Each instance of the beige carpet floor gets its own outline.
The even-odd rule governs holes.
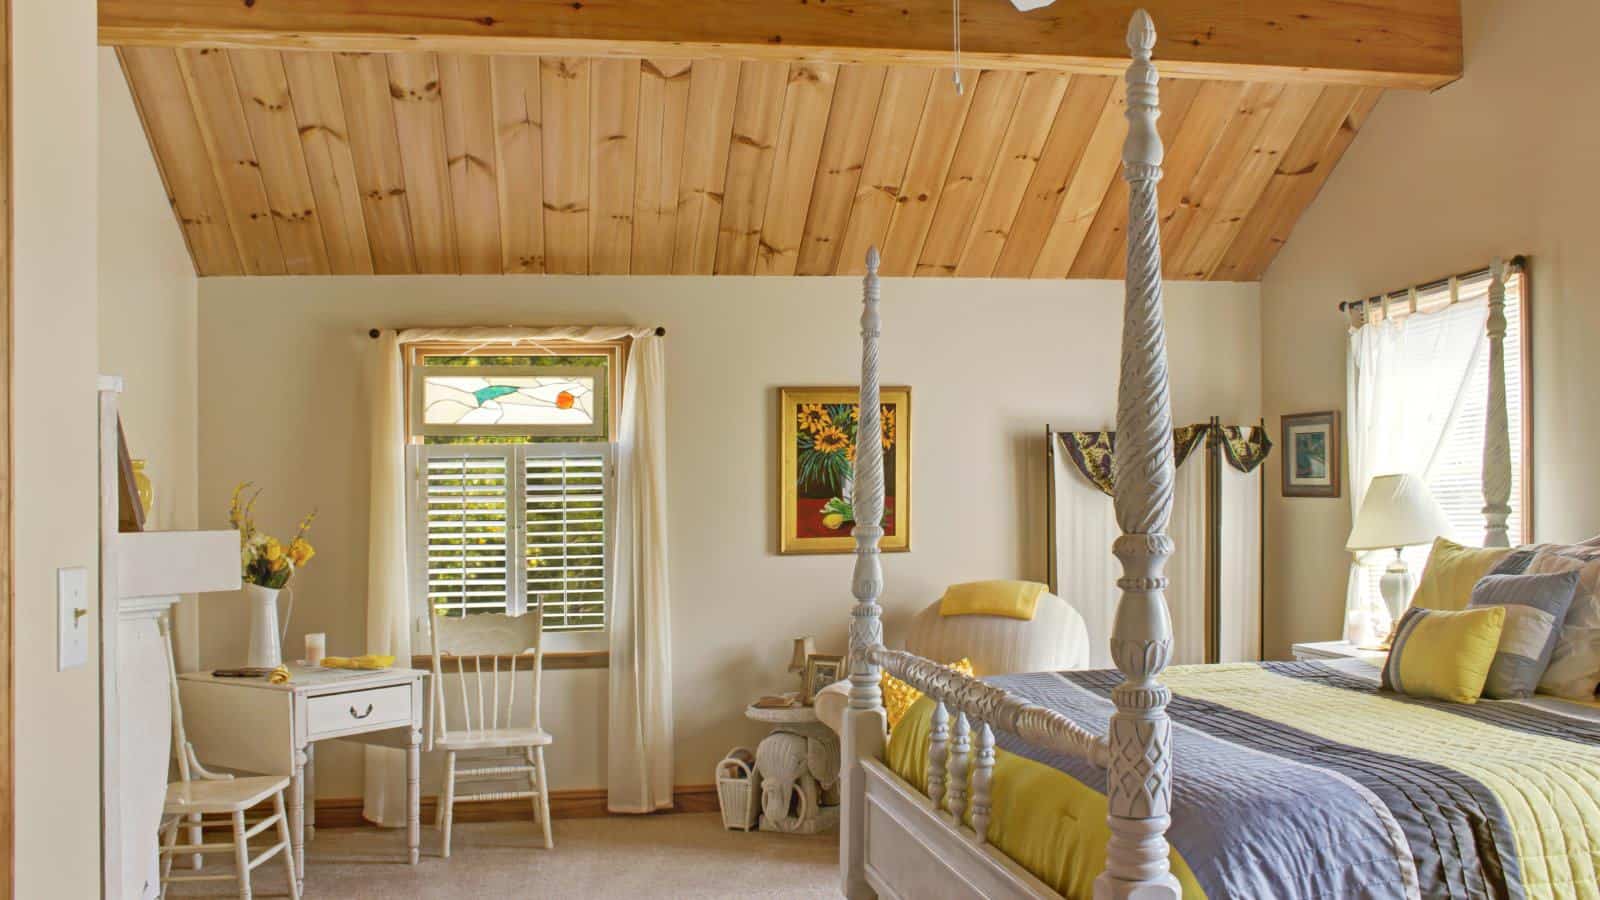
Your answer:
[[[462,824],[454,828],[451,858],[441,859],[437,830],[423,828],[423,855],[418,867],[404,865],[404,834],[370,828],[319,829],[307,849],[306,899],[348,900],[360,898],[468,898],[474,900],[516,898],[837,898],[837,834],[805,836],[725,831],[714,813],[555,820],[555,850],[544,850],[532,821]],[[282,868],[274,858],[256,871],[253,883],[255,898],[288,896]],[[174,886],[169,897],[236,897],[231,881]],[[217,856],[212,863],[221,871],[232,863]]]

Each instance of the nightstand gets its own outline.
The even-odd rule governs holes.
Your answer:
[[[1296,643],[1292,645],[1292,652],[1296,661],[1306,661],[1344,659],[1348,658],[1363,659],[1380,665],[1387,655],[1387,651],[1363,648],[1343,640],[1334,641]]]

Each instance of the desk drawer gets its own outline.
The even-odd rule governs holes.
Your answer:
[[[411,703],[412,687],[408,685],[393,685],[382,687],[309,697],[307,707],[307,722],[308,738],[314,740],[321,737],[344,733],[353,733],[409,725],[411,721]]]

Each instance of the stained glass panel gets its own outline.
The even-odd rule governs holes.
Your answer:
[[[423,403],[424,423],[431,425],[585,425],[594,423],[594,381],[592,377],[559,375],[517,376],[451,375],[425,376]]]
[[[487,436],[526,435],[603,436],[605,432],[604,396],[606,372],[605,367],[445,366],[416,366],[413,386],[414,426],[419,434],[437,436]]]

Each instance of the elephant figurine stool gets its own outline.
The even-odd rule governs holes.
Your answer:
[[[760,829],[766,831],[808,834],[823,832],[836,827],[838,817],[840,757],[837,738],[824,726],[780,726],[762,740],[757,749],[755,766],[762,776],[761,816]]]

